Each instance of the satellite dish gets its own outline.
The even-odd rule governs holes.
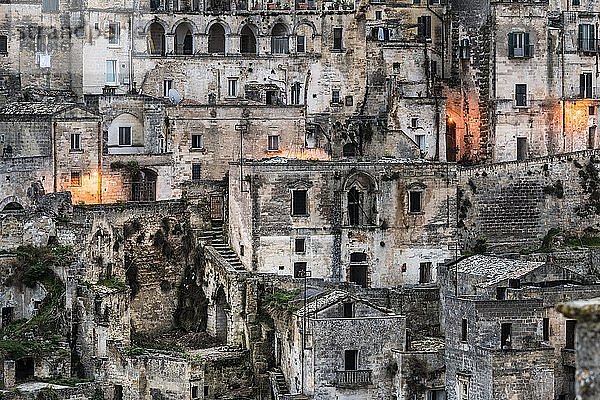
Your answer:
[[[177,105],[182,101],[182,97],[178,92],[177,90],[173,89],[169,89],[168,94],[169,100],[170,100],[172,104]]]

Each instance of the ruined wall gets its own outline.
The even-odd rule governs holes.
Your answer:
[[[523,163],[513,162],[484,167],[467,168],[460,170],[458,195],[459,209],[458,218],[462,247],[466,249],[471,248],[477,240],[486,240],[490,251],[502,245],[504,250],[511,249],[538,249],[541,245],[541,241],[551,228],[557,228],[575,237],[593,235],[597,227],[595,202],[592,198],[594,191],[591,187],[597,178],[595,158],[597,154],[594,150],[558,156],[542,158]]]

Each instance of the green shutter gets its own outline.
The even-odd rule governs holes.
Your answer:
[[[524,57],[528,58],[533,56],[533,48],[534,47],[530,46],[530,34],[528,33],[524,33]]]
[[[509,33],[508,36],[508,51],[509,57],[514,57],[514,53],[515,41],[514,33]]]

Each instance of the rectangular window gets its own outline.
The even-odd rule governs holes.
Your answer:
[[[417,22],[418,26],[418,37],[422,40],[432,39],[431,38],[431,16],[422,16],[420,17],[419,17]]]
[[[106,63],[106,83],[109,84],[116,84],[117,82],[117,61],[115,60],[107,60]]]
[[[132,144],[131,131],[131,127],[119,127],[119,145],[122,146],[131,146]]]
[[[358,350],[345,350],[344,355],[344,369],[347,370],[357,370],[358,352]]]
[[[354,318],[354,303],[350,302],[345,302],[344,304],[343,302],[344,318]]]
[[[341,103],[340,90],[336,89],[335,89],[330,93],[332,93],[331,102],[333,104],[339,104]]]
[[[204,147],[203,144],[203,135],[201,134],[192,134],[192,146],[191,144],[192,149],[201,149]]]
[[[116,22],[114,23],[109,23],[109,44],[116,45],[120,44],[120,23]]]
[[[42,0],[42,11],[58,11],[59,1],[57,0]]]
[[[426,150],[425,135],[423,134],[417,134],[419,135],[415,135],[415,140],[420,150],[420,151],[424,152]]]
[[[412,213],[418,213],[422,212],[422,192],[420,191],[410,191],[409,194],[409,212]]]
[[[292,215],[296,216],[300,215],[300,216],[308,214],[307,203],[307,190],[292,190]]]
[[[432,280],[432,275],[431,271],[432,263],[430,262],[423,262],[419,264],[421,265],[420,266],[419,283],[423,284],[424,283],[430,283]]]
[[[592,149],[596,148],[596,126],[590,126],[588,129],[588,149]]]
[[[342,33],[342,28],[334,28],[333,31],[333,49],[336,50],[342,50],[343,46]]]
[[[576,320],[566,320],[565,323],[565,349],[575,350],[575,342],[576,324]]]
[[[296,49],[297,53],[305,53],[306,50],[305,45],[305,36],[301,35],[297,35],[299,36],[296,36]]]
[[[8,54],[8,43],[7,36],[1,35],[0,36],[0,54]]]
[[[294,249],[295,253],[305,253],[305,239],[303,238],[296,238],[294,242]]]
[[[446,400],[445,390],[443,389],[433,389],[427,392],[427,400]]]
[[[410,123],[411,128],[418,128],[418,117],[412,117]]]
[[[279,139],[280,139],[279,135],[269,135],[268,138],[268,151],[278,151],[279,149],[280,143]]]
[[[462,320],[461,335],[461,341],[463,342],[467,342],[468,332],[468,320],[463,318]]]
[[[528,157],[528,151],[527,138],[517,138],[517,161],[523,161],[527,159]]]
[[[237,97],[238,93],[236,92],[238,92],[237,87],[238,89],[238,78],[228,78],[228,97]]]
[[[375,19],[377,20],[381,20],[382,18],[382,11],[378,10],[376,11],[375,12]]]
[[[199,163],[193,163],[192,166],[192,179],[193,181],[197,181],[201,179],[201,164]]]
[[[71,171],[70,185],[74,187],[80,187],[81,185],[81,175],[80,171]]]
[[[307,268],[307,263],[305,262],[295,262],[294,265],[294,278],[306,278],[307,276],[307,272],[306,274]]]
[[[469,400],[469,391],[470,381],[468,377],[464,376],[457,376],[457,385],[458,387],[457,400]]]
[[[525,84],[516,84],[515,87],[515,105],[518,107],[526,107],[527,105],[527,85]]]
[[[345,106],[353,106],[353,96],[349,95],[347,96],[345,96],[345,103],[344,101]]]
[[[543,341],[548,341],[550,336],[550,329],[549,318],[543,318],[542,323],[542,333]]]
[[[580,24],[579,27],[578,43],[578,47],[580,51],[585,51],[592,52],[597,50],[595,35],[595,24]]]
[[[291,103],[292,105],[296,105],[301,104],[301,85],[299,82],[295,82],[291,87]]]
[[[199,397],[199,393],[198,386],[192,386],[191,389],[191,398],[194,399],[198,399]]]
[[[71,136],[71,150],[81,150],[81,134],[79,133],[72,133]]]
[[[529,58],[533,56],[533,45],[530,44],[530,34],[527,32],[513,32],[508,34],[508,43],[509,57],[520,58]]]
[[[288,36],[272,36],[271,39],[271,50],[272,54],[288,54],[289,52],[289,40]]]
[[[511,348],[512,340],[511,334],[512,330],[512,324],[510,323],[502,323],[501,326],[501,349],[510,348]]]
[[[205,397],[209,395],[209,386],[204,386],[204,395]]]
[[[593,94],[592,85],[592,73],[590,72],[585,72],[581,74],[580,75],[580,93],[579,91],[580,98],[584,98],[588,99],[592,98]]]
[[[169,79],[167,79],[163,81],[163,97],[164,97],[168,98],[170,90],[173,88],[173,80]]]
[[[123,400],[123,386],[121,385],[114,385],[114,394],[113,399],[116,400]]]
[[[575,6],[579,6],[580,4],[580,0],[572,0],[572,5]]]

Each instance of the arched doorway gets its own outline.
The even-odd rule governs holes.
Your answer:
[[[257,54],[256,38],[251,28],[247,25],[240,31],[240,52],[243,54]]]
[[[191,25],[187,22],[183,22],[176,27],[175,34],[175,53],[182,55],[193,55],[193,29]]]
[[[271,34],[271,54],[289,54],[289,40],[288,31],[285,25],[281,23],[276,23],[272,29]]]
[[[451,117],[447,117],[446,136],[446,160],[449,162],[456,162],[458,150],[457,146],[456,129],[456,122]]]
[[[228,334],[228,313],[230,309],[225,293],[222,287],[221,286],[217,292],[217,294],[215,301],[215,334],[217,338],[221,339],[223,343],[227,344]]]
[[[154,55],[165,55],[165,31],[162,25],[157,22],[153,22],[150,26],[148,32],[148,53]]]
[[[209,30],[208,41],[208,52],[212,54],[225,54],[225,30],[221,24],[216,23],[211,26]]]
[[[156,187],[157,175],[154,171],[147,169],[142,169],[132,176],[131,189],[131,194],[130,201],[156,201]]]

